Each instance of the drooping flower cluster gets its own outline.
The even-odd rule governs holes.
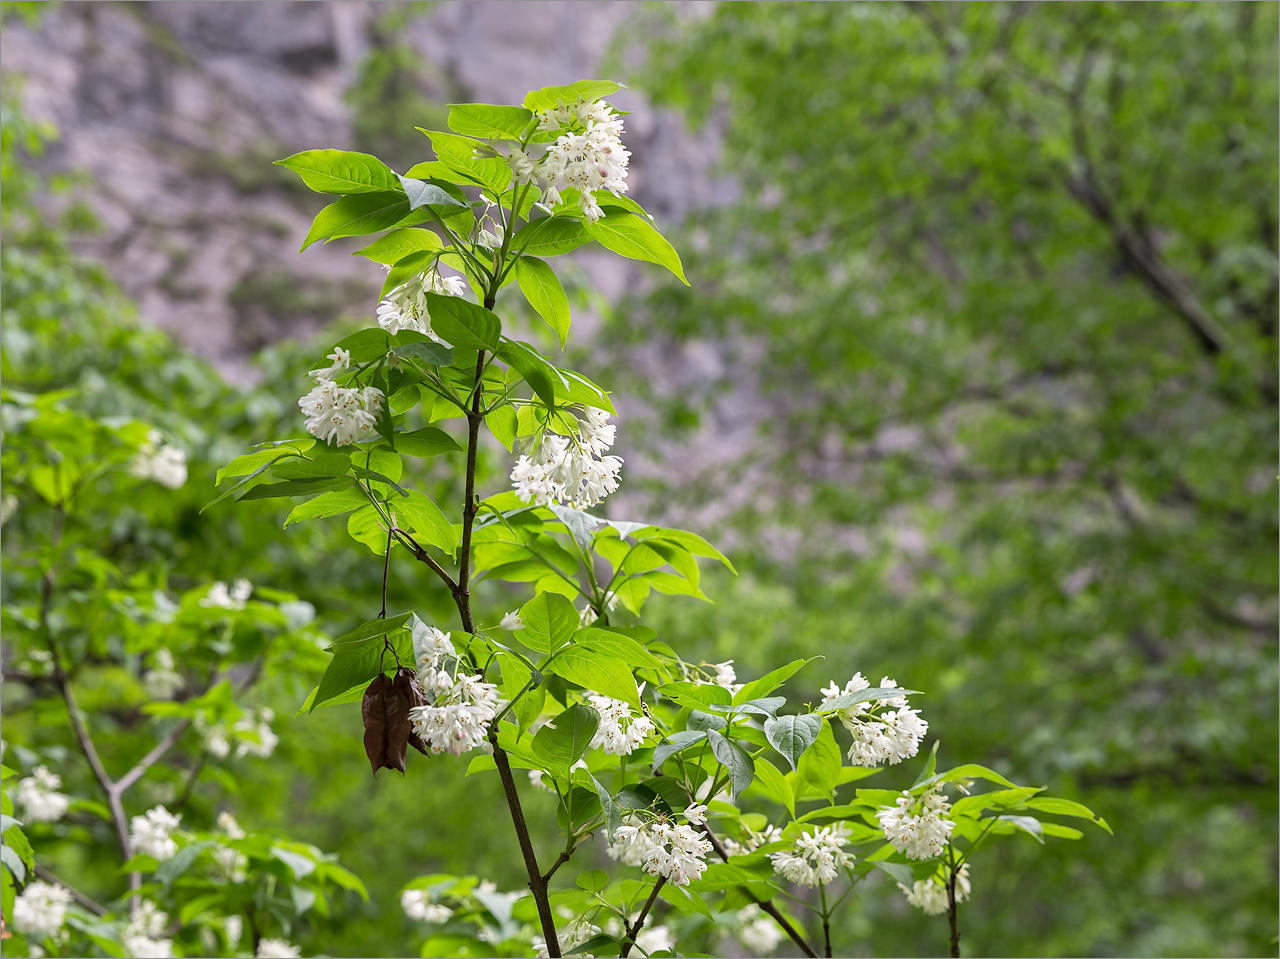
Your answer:
[[[730,855],[743,855],[754,851],[765,844],[777,841],[782,838],[782,830],[776,825],[770,824],[760,831],[754,831],[743,825],[746,835],[742,841],[726,836],[721,839],[722,844]]]
[[[384,297],[377,308],[377,321],[382,328],[393,334],[407,329],[423,333],[439,341],[431,329],[426,293],[432,293],[456,296],[463,296],[467,288],[460,277],[444,277],[436,269],[430,269],[397,286]]]
[[[123,944],[126,952],[133,957],[154,957],[154,959],[170,959],[173,955],[173,941],[164,936],[169,920],[168,915],[159,909],[153,901],[143,899],[138,903],[123,934]]]
[[[43,765],[34,768],[30,777],[20,780],[13,794],[13,798],[22,811],[25,820],[31,822],[53,822],[59,820],[67,812],[70,802],[69,798],[58,791],[62,784],[61,778]]]
[[[791,882],[812,888],[830,883],[839,876],[842,870],[852,865],[854,857],[841,848],[848,844],[851,831],[845,823],[837,823],[831,826],[806,830],[796,839],[793,849],[771,853],[769,857],[773,864],[775,871]]]
[[[434,923],[445,923],[453,916],[453,910],[442,904],[432,902],[429,891],[425,889],[411,889],[405,891],[401,897],[401,905],[407,916],[413,920]]]
[[[774,920],[765,914],[759,905],[751,904],[737,911],[736,918],[740,925],[737,931],[737,937],[746,948],[749,955],[762,956],[769,954],[777,947],[783,938],[783,934]]]
[[[247,579],[241,578],[236,580],[230,590],[223,581],[216,581],[210,588],[206,597],[200,600],[200,606],[208,608],[222,608],[232,610],[244,610],[247,601],[252,594],[253,586]]]
[[[300,950],[286,940],[274,938],[263,938],[259,942],[255,955],[257,959],[300,959]]]
[[[448,634],[415,621],[413,631],[418,670],[416,679],[431,705],[411,707],[409,715],[414,731],[434,754],[447,752],[456,755],[487,744],[486,736],[490,724],[497,714],[499,703],[497,686],[483,681],[481,675],[455,677],[445,666],[444,659],[451,659],[456,671],[457,657]]]
[[[616,439],[616,425],[608,423],[608,412],[586,407],[583,417],[579,419],[577,436],[568,436],[546,433],[533,456],[521,455],[510,475],[516,492],[522,500],[544,506],[554,504],[567,503],[578,510],[593,506],[618,489],[622,458],[605,454]]]
[[[648,823],[633,813],[615,831],[615,839],[606,850],[610,857],[627,865],[638,866],[653,876],[662,876],[677,887],[687,885],[691,879],[699,879],[706,868],[705,856],[712,848],[712,844],[692,825],[674,823],[662,818]]]
[[[853,742],[848,754],[850,762],[855,765],[871,767],[885,761],[895,765],[918,754],[920,744],[928,730],[928,722],[919,717],[919,711],[909,707],[905,697],[892,697],[887,699],[855,704],[838,710],[835,714],[852,736]],[[834,682],[822,691],[824,699],[818,710],[823,710],[839,697],[870,688],[870,683],[858,672],[841,690]],[[880,688],[894,688],[897,684],[892,678],[882,677]]]
[[[938,915],[948,911],[949,906],[946,879],[940,872],[926,879],[915,881],[911,888],[898,884],[910,904],[920,909],[929,915]],[[956,875],[956,903],[966,900],[971,891],[971,884],[969,878],[969,863],[962,864]]]
[[[12,914],[13,926],[20,933],[34,939],[42,939],[56,934],[64,924],[68,906],[73,900],[71,893],[64,887],[34,880],[26,886],[14,902]]]
[[[646,738],[655,728],[653,721],[646,715],[633,716],[630,705],[626,702],[599,695],[589,695],[588,700],[600,715],[600,722],[589,748],[600,749],[611,755],[628,755],[641,746]]]
[[[299,400],[299,407],[306,417],[305,424],[308,431],[319,439],[340,446],[353,444],[374,430],[384,397],[383,392],[375,387],[353,388],[339,386],[331,380],[323,380]]]
[[[888,842],[910,859],[924,860],[940,855],[949,842],[955,823],[944,817],[951,805],[938,786],[916,798],[906,791],[899,797],[894,807],[882,808],[876,814]]]
[[[556,140],[538,159],[518,148],[512,148],[507,157],[517,183],[526,184],[536,182],[542,191],[542,204],[552,208],[561,201],[560,190],[571,187],[579,189],[579,204],[584,216],[593,223],[604,214],[595,197],[595,191],[603,189],[618,195],[628,190],[627,178],[630,153],[622,144],[623,120],[606,101],[580,100],[573,104],[564,104],[538,113],[539,131],[560,133]]]
[[[178,847],[170,834],[178,827],[181,817],[173,815],[163,805],[157,805],[143,815],[132,817],[130,828],[130,843],[135,852],[150,856],[159,861],[167,860],[177,853]]]
[[[162,433],[153,429],[148,434],[147,442],[142,445],[130,465],[130,472],[135,477],[152,480],[170,489],[178,489],[184,485],[188,476],[187,460],[184,452],[177,447],[163,443]]]
[[[142,680],[148,694],[152,699],[163,700],[172,699],[185,685],[185,680],[176,670],[176,663],[172,652],[166,648],[160,648],[153,655],[153,667],[143,674]]]

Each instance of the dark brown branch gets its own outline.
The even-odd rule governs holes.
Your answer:
[[[948,854],[950,866],[947,884],[949,922],[950,934],[950,956],[954,959],[960,959],[960,934],[958,926],[956,891],[956,868],[953,848],[948,846]]]
[[[818,959],[818,954],[804,938],[769,900],[761,900],[744,887],[744,891],[750,899],[758,905],[762,910],[773,918],[783,930],[809,959]],[[723,845],[708,824],[704,824],[703,829],[721,859],[727,861],[730,857]]]
[[[658,896],[659,892],[666,882],[666,877],[660,877],[654,886],[643,908],[633,924],[626,928],[624,938],[620,952],[620,959],[628,957],[636,936],[642,927]]]
[[[576,848],[563,850],[559,855],[557,859],[542,877],[543,884],[546,885],[562,865],[568,862]]]

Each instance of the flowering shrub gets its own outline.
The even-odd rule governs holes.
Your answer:
[[[797,660],[741,684],[731,663],[691,664],[639,620],[652,592],[701,598],[699,560],[733,564],[697,533],[588,513],[618,488],[623,460],[608,453],[617,438],[609,392],[517,337],[511,310],[516,289],[564,346],[570,329],[570,301],[548,260],[593,242],[618,255],[661,265],[683,280],[680,258],[639,204],[627,197],[624,120],[605,99],[620,88],[609,81],[582,81],[531,92],[520,107],[462,103],[449,110],[450,132],[425,131],[437,156],[400,174],[369,154],[314,149],[280,161],[314,190],[339,197],[319,212],[304,243],[381,233],[359,253],[388,270],[375,323],[336,343],[300,404],[308,437],[275,439],[224,466],[218,499],[293,498],[286,524],[345,515],[348,533],[386,569],[401,555],[426,566],[455,600],[457,625],[425,622],[412,610],[381,614],[333,642],[329,667],[306,703],[307,710],[361,701],[370,766],[405,771],[409,746],[438,762],[470,752],[469,773],[498,773],[528,877],[528,891],[504,894],[473,877],[427,876],[404,889],[402,905],[410,919],[435,926],[423,955],[673,954],[681,933],[721,920],[750,948],[769,951],[787,935],[806,955],[830,954],[829,917],[860,881],[883,872],[925,913],[949,912],[952,952],[958,954],[957,904],[969,893],[969,857],[987,838],[1021,832],[1036,840],[1081,836],[1045,815],[1103,821],[1078,803],[1044,797],[981,765],[936,770],[937,742],[910,789],[845,789],[883,768],[916,758],[930,727],[907,697],[918,694],[885,677],[876,688],[858,673],[842,687],[833,682],[796,712],[777,691],[812,661]],[[557,795],[564,847],[549,864],[533,849],[515,770]],[[459,504],[439,504],[406,479],[406,462],[452,455],[462,458],[466,492]],[[478,577],[531,586],[533,595],[517,610],[489,619],[473,607],[472,584]],[[510,490],[483,495],[475,486],[482,429],[514,456]],[[582,871],[574,889],[552,888],[559,870],[597,836],[618,871]],[[743,809],[744,792],[771,805],[779,821]],[[818,946],[797,910],[815,911],[825,940]],[[1000,788],[969,794],[977,779]]]

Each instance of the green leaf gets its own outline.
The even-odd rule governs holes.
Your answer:
[[[551,86],[529,92],[524,99],[524,106],[531,111],[542,111],[554,108],[562,104],[572,105],[578,100],[594,100],[606,97],[622,89],[622,85],[612,81],[592,80],[581,80],[569,85]]]
[[[844,694],[819,706],[817,711],[824,714],[834,712],[856,704],[910,695],[919,695],[919,691],[905,689],[897,687],[874,687],[851,693]]]
[[[391,644],[395,654],[385,648],[387,643],[379,637],[340,646],[335,644],[333,658],[322,677],[309,711],[331,703],[356,687],[368,684],[378,673],[380,668],[388,669],[396,665],[397,661],[411,666],[414,662],[411,637],[405,632],[395,637]]]
[[[658,687],[658,692],[681,705],[704,710],[718,704],[729,705],[731,701],[731,694],[723,687],[712,684],[698,684],[682,681],[673,683],[668,683]]]
[[[330,149],[319,149],[301,152],[275,163],[297,172],[308,187],[319,193],[338,194],[354,194],[390,192],[398,189],[397,175],[379,159],[368,154]]]
[[[411,211],[408,198],[403,192],[379,192],[346,196],[323,208],[316,216],[302,246],[302,251],[317,241],[379,232],[397,226],[420,222],[426,218],[427,213]]]
[[[1017,830],[1021,830],[1043,845],[1044,841],[1043,837],[1044,833],[1043,824],[1033,817],[1014,815],[1001,815],[996,818],[998,822],[1008,824]]]
[[[736,798],[751,782],[755,774],[754,764],[750,756],[740,746],[729,740],[717,730],[708,730],[706,734],[713,753],[718,761],[729,771],[733,797]]]
[[[437,505],[427,495],[415,490],[409,490],[408,496],[395,502],[393,508],[394,514],[403,514],[418,537],[429,544],[451,553],[455,550],[458,544],[458,533]]]
[[[426,296],[433,330],[453,346],[495,352],[501,347],[501,321],[494,313],[462,298],[428,292]]]
[[[918,776],[913,784],[913,788],[933,776],[936,770],[937,753],[940,745],[940,741],[935,740],[930,751],[929,757],[924,768]]]
[[[335,346],[351,353],[352,363],[367,363],[383,357],[392,347],[392,337],[385,330],[374,328],[365,328],[340,340]]]
[[[453,351],[447,346],[430,340],[395,345],[393,349],[397,355],[412,358],[419,361],[428,366],[448,366],[452,365],[454,357]],[[431,455],[429,454],[411,454],[415,455]]]
[[[525,603],[520,610],[520,616],[525,625],[524,629],[516,633],[520,641],[530,648],[542,653],[553,653],[571,640],[578,628],[580,620],[578,611],[566,597],[553,593],[542,593]]]
[[[419,127],[418,129],[429,138],[440,162],[453,171],[474,183],[485,187],[497,194],[503,192],[511,182],[511,172],[504,159],[498,158],[477,158],[473,154],[477,144],[477,140],[438,131],[430,131]]]
[[[575,883],[580,887],[590,893],[601,891],[606,888],[610,880],[609,874],[605,870],[599,869],[580,872]]]
[[[292,496],[310,495],[331,490],[338,490],[351,487],[352,481],[347,477],[312,477],[303,479],[293,479],[278,483],[257,485],[249,489],[237,499],[242,502],[259,499]]]
[[[516,369],[548,408],[556,407],[557,391],[556,387],[563,384],[559,371],[529,345],[519,341],[508,340],[502,347],[498,354],[499,358]]]
[[[566,254],[591,241],[592,237],[580,220],[572,217],[554,216],[536,220],[517,231],[512,240],[512,249],[528,256],[545,257]]]
[[[330,649],[366,642],[371,639],[383,636],[405,625],[413,614],[411,611],[392,617],[380,617],[363,623],[334,641]]]
[[[584,755],[596,733],[601,718],[594,708],[581,704],[575,704],[539,729],[532,743],[532,751],[568,778],[568,768]]]
[[[160,863],[155,872],[155,878],[161,882],[167,892],[173,882],[191,867],[203,851],[218,844],[217,840],[200,840],[182,847],[170,858]]]
[[[605,656],[620,660],[635,668],[643,668],[662,669],[662,663],[638,642],[626,635],[612,630],[598,628],[593,626],[580,629],[573,635],[573,641],[585,649],[591,649]]]
[[[479,103],[449,104],[448,126],[457,134],[490,139],[522,140],[532,119],[532,111],[520,107]]]
[[[784,683],[807,664],[822,657],[812,657],[793,661],[768,673],[764,676],[745,684],[733,697],[732,701],[735,705],[744,703],[752,699],[766,696]]]
[[[1094,823],[1107,832],[1113,835],[1112,829],[1104,819],[1082,804],[1069,800],[1053,797],[1029,798],[1025,803],[1026,807],[1042,812],[1059,815],[1087,819]]]
[[[443,250],[443,243],[437,234],[428,229],[418,228],[406,228],[393,231],[381,237],[368,246],[356,251],[351,255],[362,255],[378,263],[391,265],[412,254]]]
[[[872,860],[872,865],[889,875],[894,881],[908,889],[913,887],[915,880],[911,867],[903,863],[886,862],[879,860]]]
[[[706,730],[683,730],[669,734],[668,741],[659,744],[654,750],[652,764],[655,773],[668,758],[706,739]]]
[[[396,448],[398,452],[419,457],[425,457],[461,451],[461,447],[452,436],[440,429],[432,427],[426,427],[418,430],[396,435]]]
[[[411,210],[416,210],[421,207],[465,207],[469,205],[456,199],[438,185],[418,179],[399,175],[399,181],[403,188],[408,199]]]
[[[951,782],[968,779],[984,779],[1008,787],[1017,788],[1016,784],[1012,782],[1000,774],[984,766],[977,764],[965,764],[931,777],[912,787],[911,792],[917,796],[940,782]]]
[[[337,515],[349,512],[369,503],[364,493],[355,489],[327,491],[294,507],[284,522],[284,527],[300,521]]]
[[[793,769],[797,769],[802,755],[816,742],[824,725],[822,718],[813,714],[787,715],[765,720],[764,725],[764,733],[769,743],[786,759]]]
[[[650,262],[665,267],[687,285],[679,255],[667,240],[646,220],[629,213],[610,213],[595,222],[585,224],[588,234],[606,248],[624,257]]]
[[[603,695],[626,702],[636,709],[641,708],[638,690],[633,675],[627,666],[619,661],[606,658],[592,651],[570,646],[559,651],[546,666],[546,670]]]
[[[515,273],[521,290],[531,306],[556,333],[562,347],[566,342],[571,320],[569,302],[562,285],[552,268],[545,261],[526,255],[516,260]]]
[[[755,770],[758,782],[768,796],[786,808],[791,817],[795,819],[795,799],[793,791],[790,785],[782,774],[773,764],[763,757],[757,757],[755,761]]]
[[[832,797],[842,764],[842,756],[829,723],[821,721],[821,729],[810,747],[803,752],[797,765],[797,772],[801,780],[809,784],[823,796]]]
[[[490,411],[485,417],[486,424],[496,439],[511,453],[517,438],[518,426],[518,419],[516,409],[509,404],[505,404]]]

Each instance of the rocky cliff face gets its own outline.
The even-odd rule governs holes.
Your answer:
[[[20,74],[22,99],[33,116],[55,122],[62,136],[43,160],[50,168],[87,174],[85,191],[104,228],[83,243],[83,251],[104,263],[145,316],[234,377],[248,376],[245,361],[257,348],[285,337],[305,337],[342,313],[371,314],[381,277],[376,267],[350,254],[360,240],[337,241],[297,256],[297,248],[322,200],[270,161],[310,147],[358,148],[354,111],[370,109],[369,101],[352,103],[351,92],[369,55],[381,45],[398,44],[420,68],[411,104],[458,100],[513,102],[529,89],[596,75],[611,37],[634,11],[631,2],[446,2],[418,12],[367,0],[272,2],[72,2],[50,7],[35,27],[11,22],[0,38],[0,55],[7,86]],[[668,226],[714,194],[707,173],[713,153],[709,140],[689,137],[676,118],[654,112],[635,92],[624,91],[616,101],[630,111],[627,140],[634,153],[633,194]],[[608,296],[638,283],[644,271],[589,253],[579,259]],[[406,132],[427,118],[395,116]]]

